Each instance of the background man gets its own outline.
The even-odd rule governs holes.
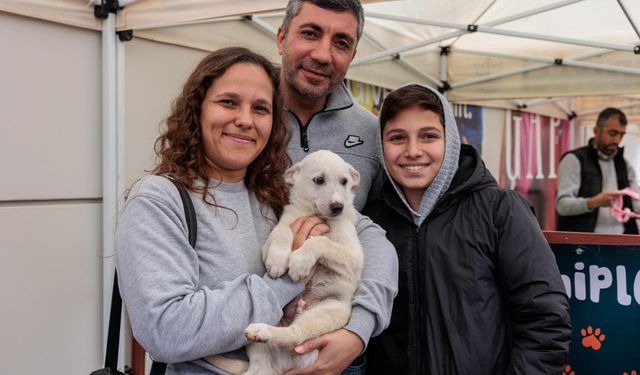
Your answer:
[[[558,230],[567,231],[625,234],[638,234],[638,226],[633,218],[624,224],[618,222],[607,207],[611,207],[619,195],[618,190],[629,187],[638,192],[636,175],[632,166],[623,156],[623,148],[618,146],[626,132],[627,119],[623,112],[615,108],[607,108],[599,114],[594,131],[594,138],[590,139],[588,145],[568,152],[561,159],[558,170],[558,191],[556,206],[559,215]],[[640,202],[624,195],[624,206],[636,212],[640,209]]]
[[[338,154],[359,171],[361,178],[354,203],[358,211],[363,208],[374,177],[381,166],[377,148],[377,117],[355,102],[343,81],[349,65],[355,56],[357,43],[361,36],[364,24],[363,8],[358,0],[290,0],[282,24],[277,33],[278,51],[282,57],[280,86],[287,118],[293,133],[288,152],[294,162],[301,160],[307,153],[320,149],[328,149]],[[294,349],[300,353],[320,349],[319,358],[309,367],[289,371],[285,375],[302,374],[338,374],[356,359],[345,373],[358,374],[363,364],[360,355],[371,336],[379,334],[389,324],[393,299],[397,292],[398,261],[394,248],[386,238],[383,230],[366,217],[359,217],[357,228],[365,256],[365,263],[360,285],[354,299],[350,321],[345,328],[308,341]]]

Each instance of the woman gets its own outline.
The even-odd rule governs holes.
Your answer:
[[[119,222],[116,237],[116,260],[121,291],[130,319],[134,336],[156,361],[169,363],[166,374],[208,374],[221,372],[200,358],[225,352],[227,356],[243,358],[246,341],[242,332],[251,322],[279,322],[283,307],[304,289],[304,283],[293,283],[288,276],[272,280],[266,275],[260,256],[260,249],[287,201],[287,189],[282,177],[290,162],[287,153],[288,131],[281,118],[282,107],[278,89],[278,76],[271,64],[263,57],[243,48],[229,48],[210,53],[193,71],[175,102],[165,130],[155,143],[159,162],[152,175],[144,177],[132,187]],[[195,249],[189,245],[184,209],[177,189],[167,177],[173,179],[189,190],[197,216],[197,240]]]
[[[395,300],[390,327],[370,342],[367,352],[367,374],[472,374],[476,375],[517,374],[560,374],[566,357],[570,336],[568,301],[554,257],[526,200],[516,192],[499,188],[473,147],[461,144],[450,105],[444,97],[427,87],[411,83],[392,92],[384,100],[380,115],[381,141],[387,175],[383,186],[370,201],[364,212],[385,229],[398,254],[400,264],[399,293]]]

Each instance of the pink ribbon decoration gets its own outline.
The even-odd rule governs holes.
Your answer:
[[[633,199],[640,200],[640,194],[634,191],[629,188],[626,188],[618,191],[619,195],[614,203],[611,207],[611,212],[618,222],[623,223],[627,222],[633,218],[637,219],[640,218],[640,214],[635,213],[627,207],[623,207],[623,195],[627,195],[633,198]]]

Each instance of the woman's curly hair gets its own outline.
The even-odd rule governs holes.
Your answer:
[[[239,63],[254,64],[263,68],[271,80],[273,91],[273,121],[271,133],[265,148],[248,167],[244,181],[247,188],[253,191],[259,201],[269,206],[279,218],[287,201],[287,186],[283,179],[284,173],[291,163],[286,150],[291,134],[283,119],[282,100],[279,91],[279,77],[275,68],[265,57],[248,49],[239,47],[232,47],[218,50],[211,53],[202,60],[191,74],[184,85],[181,94],[175,99],[170,116],[166,119],[166,127],[163,132],[157,139],[154,146],[157,157],[157,166],[151,171],[155,174],[167,174],[180,183],[193,191],[201,193],[204,201],[215,206],[215,199],[207,193],[210,188],[207,163],[205,156],[200,123],[201,106],[207,91],[228,68]],[[203,187],[195,186],[196,179],[205,182]]]

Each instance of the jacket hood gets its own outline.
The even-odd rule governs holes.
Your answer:
[[[446,193],[457,171],[461,144],[458,129],[451,105],[438,91],[428,86],[416,83],[411,83],[400,87],[415,85],[428,89],[437,96],[443,109],[445,122],[444,126],[445,134],[445,151],[443,160],[440,169],[432,182],[428,187],[423,195],[418,210],[414,211],[408,203],[404,194],[401,188],[392,177],[389,172],[385,161],[382,163],[386,174],[389,180],[393,185],[398,195],[411,214],[414,222],[418,227],[422,223],[431,212],[440,198]],[[384,155],[382,145],[382,137],[379,137],[379,145],[380,155]]]
[[[452,181],[448,190],[437,203],[437,207],[434,211],[440,212],[444,210],[460,196],[491,186],[497,186],[497,181],[486,167],[481,157],[473,146],[463,144],[461,146],[458,169]]]

